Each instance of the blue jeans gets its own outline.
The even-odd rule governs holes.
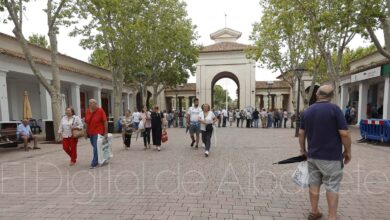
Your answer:
[[[254,119],[254,127],[257,128],[259,127],[259,119]]]
[[[93,158],[91,164],[92,167],[96,167],[98,164],[98,158],[97,147],[97,143],[98,135],[94,135],[90,137],[90,141],[93,148]]]

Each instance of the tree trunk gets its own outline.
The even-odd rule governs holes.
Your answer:
[[[61,111],[62,103],[60,85],[59,69],[58,64],[58,50],[57,39],[55,30],[52,29],[54,28],[50,28],[48,34],[50,43],[51,53],[51,62],[52,80],[51,85],[52,83],[53,90],[50,94],[51,96],[51,100],[53,115],[53,120],[54,130],[56,131],[60,125],[61,117]],[[59,142],[59,136],[57,132],[53,132],[55,133],[55,137]]]
[[[158,91],[158,85],[153,85],[153,104],[154,102],[156,106],[157,104],[157,99],[159,94]]]
[[[123,84],[124,76],[120,68],[116,67],[118,68],[113,68],[112,72],[113,76],[113,82],[112,80],[113,90],[113,96],[114,100],[113,113],[114,123],[116,123],[118,121],[122,100]]]

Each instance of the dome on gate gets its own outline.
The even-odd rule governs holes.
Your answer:
[[[213,40],[218,43],[219,42],[235,42],[241,37],[242,33],[238,31],[228,28],[223,28],[211,34],[210,37]]]

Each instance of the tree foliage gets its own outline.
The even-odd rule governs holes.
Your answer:
[[[8,14],[8,20],[13,22],[14,27],[13,32],[20,44],[24,55],[33,73],[37,78],[40,84],[47,90],[51,97],[51,102],[53,114],[54,129],[59,127],[61,116],[61,100],[59,70],[57,59],[58,52],[57,35],[59,32],[59,27],[65,25],[69,25],[74,22],[73,18],[74,4],[73,0],[47,0],[47,7],[44,11],[48,27],[48,35],[50,44],[51,64],[52,77],[51,82],[44,77],[33,59],[28,42],[25,37],[23,31],[23,13],[27,9],[24,4],[29,2],[29,0],[21,0],[17,1],[13,0],[0,0],[0,11],[6,11]],[[55,132],[56,139],[58,140],[58,134]]]
[[[362,34],[365,38],[370,38],[379,52],[384,56],[390,59],[390,0],[355,0],[356,2],[359,18],[358,16],[357,24],[362,28],[357,30],[357,33]],[[382,31],[383,36],[384,40],[384,45],[380,44],[379,38],[376,32],[378,30]]]
[[[226,108],[226,95],[228,95],[228,94],[227,90],[224,90],[221,85],[215,85],[213,89],[214,93],[214,103],[213,107],[216,109],[222,109]],[[228,106],[230,106],[232,102],[232,100],[230,96],[227,97],[228,101]]]
[[[49,49],[49,46],[48,41],[47,41],[45,36],[43,35],[37,34],[33,34],[30,36],[29,37],[28,41],[33,44],[34,44],[43,48]]]
[[[166,86],[173,86],[185,82],[189,75],[195,71],[194,65],[197,61],[198,47],[194,43],[197,37],[190,19],[186,18],[185,4],[178,0],[91,0],[81,0],[79,6],[79,15],[90,22],[82,27],[77,27],[73,33],[85,36],[81,42],[81,46],[95,50],[89,60],[103,67],[109,67],[113,75],[114,97],[116,97],[114,111],[116,116],[119,107],[123,84],[124,82],[140,90],[142,97],[146,97],[146,86],[153,86],[155,95],[162,91]]]

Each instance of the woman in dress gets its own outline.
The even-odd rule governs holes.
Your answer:
[[[150,134],[152,126],[151,119],[151,113],[148,111],[146,106],[144,106],[141,115],[141,120],[143,121],[145,129],[144,130],[143,135],[144,145],[144,149],[150,148],[151,147],[150,142]]]
[[[66,113],[65,116],[62,117],[60,125],[58,131],[60,138],[62,139],[63,149],[69,156],[70,158],[70,164],[68,165],[72,166],[76,164],[77,156],[77,147],[78,139],[77,137],[73,137],[72,132],[74,129],[80,130],[83,128],[83,124],[80,117],[75,115],[73,108],[69,107],[65,109]]]
[[[156,105],[153,109],[153,111],[151,114],[152,135],[153,143],[157,148],[158,151],[162,150],[161,149],[162,133],[163,117],[164,117],[162,113],[159,111],[159,107],[157,106]]]
[[[210,105],[208,104],[204,104],[204,109],[200,114],[200,119],[199,119],[201,124],[202,138],[205,142],[205,156],[208,157],[209,155],[210,148],[211,144],[211,139],[213,131],[213,127],[214,123],[218,120],[212,111],[210,111]]]
[[[121,121],[122,126],[122,130],[123,142],[126,149],[129,149],[131,144],[131,138],[133,130],[133,117],[130,110],[128,110],[127,109],[126,114]]]

